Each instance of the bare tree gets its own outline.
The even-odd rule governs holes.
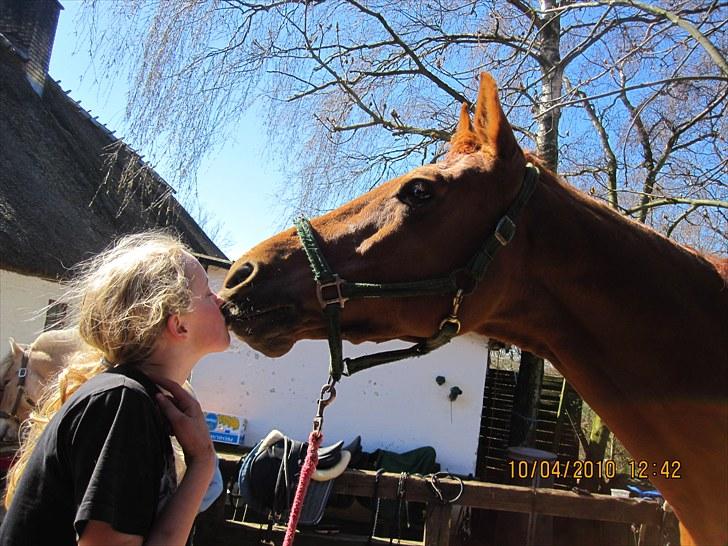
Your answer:
[[[271,151],[289,170],[287,193],[292,212],[324,210],[412,166],[440,158],[454,126],[458,104],[475,98],[478,71],[493,71],[501,86],[509,116],[524,145],[534,149],[573,184],[590,191],[621,212],[698,248],[726,252],[727,214],[725,117],[728,69],[723,53],[726,48],[727,3],[671,0],[658,7],[631,0],[562,1],[558,0],[278,0],[258,1],[232,0],[167,2],[159,0],[128,0],[112,3],[90,0],[87,15],[92,38],[112,67],[130,66],[133,78],[127,113],[131,140],[158,161],[171,161],[179,184],[191,180],[200,161],[238,122],[243,111],[255,103],[265,111]]]
[[[728,6],[727,1],[667,0],[658,6],[635,0],[229,0],[201,1],[126,0],[112,4],[89,0],[91,36],[111,68],[130,67],[133,77],[127,115],[133,144],[175,167],[177,186],[190,182],[201,159],[235,127],[245,109],[254,104],[268,113],[264,122],[270,139],[270,150],[289,171],[285,190],[291,212],[319,213],[417,164],[435,161],[442,156],[455,124],[459,104],[476,98],[478,73],[485,69],[495,74],[509,118],[521,140],[573,184],[602,199],[614,209],[695,248],[726,254],[728,247],[727,133],[728,64],[725,59]],[[594,419],[587,457],[602,459],[609,431],[599,418]],[[543,362],[531,358],[533,379],[543,372]],[[536,410],[526,391],[524,415]]]

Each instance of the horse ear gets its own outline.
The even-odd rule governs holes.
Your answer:
[[[478,137],[474,131],[471,121],[467,103],[462,103],[459,121],[455,132],[450,139],[450,153],[472,153],[478,149],[480,145]]]
[[[488,73],[483,72],[480,77],[480,87],[474,119],[475,130],[482,143],[482,149],[486,149],[498,157],[509,158],[519,149],[511,127],[506,118],[499,101],[497,85],[493,77]]]
[[[16,342],[14,338],[10,337],[9,339],[10,349],[11,347],[11,352],[15,358],[18,358],[22,356],[23,352],[23,348]]]

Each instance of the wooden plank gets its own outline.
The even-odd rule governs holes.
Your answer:
[[[538,489],[466,480],[457,504],[480,508],[527,513],[533,512],[548,515],[607,521],[645,523],[652,525],[661,525],[662,511],[657,503],[628,498],[617,498],[604,495],[580,495],[574,492],[551,489]],[[374,471],[348,470],[334,483],[334,492],[346,495],[372,497],[374,493]],[[420,476],[412,475],[407,478],[406,500],[429,503],[437,500],[428,481]],[[380,498],[396,498],[399,474],[385,472],[381,478],[378,491]],[[451,479],[441,479],[440,488],[444,498],[454,498],[459,490],[458,482]]]
[[[452,505],[443,505],[439,503],[432,503],[427,505],[427,517],[425,521],[424,538],[424,546],[449,546],[449,542],[452,513]]]
[[[286,531],[286,525],[274,525],[272,531],[271,542],[263,540],[267,535],[267,524],[244,522],[226,519],[221,524],[217,524],[213,536],[206,541],[199,542],[203,546],[233,546],[267,544],[281,544]],[[332,535],[317,533],[315,529],[304,529],[297,529],[294,542],[294,546],[355,546],[368,544],[368,537],[343,531]],[[395,543],[399,546],[422,546],[423,542],[419,540],[398,539]],[[386,546],[391,544],[389,537],[381,537],[373,536],[370,544]],[[195,544],[199,544],[196,538]]]

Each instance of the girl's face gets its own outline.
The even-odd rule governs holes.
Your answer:
[[[209,287],[207,274],[199,262],[191,256],[186,268],[190,281],[190,287],[192,294],[192,308],[190,312],[184,314],[184,320],[194,347],[199,350],[201,354],[223,351],[229,346],[230,336],[220,308],[223,302]]]

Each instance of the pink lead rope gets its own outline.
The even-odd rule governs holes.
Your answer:
[[[336,391],[334,387],[335,381],[330,377],[328,383],[322,387],[320,397],[317,402],[317,413],[313,422],[313,429],[309,436],[308,447],[306,457],[302,467],[293,503],[291,508],[286,532],[282,546],[292,546],[301,512],[309,484],[318,464],[318,450],[322,442],[323,436],[322,431],[324,409],[336,398]]]
[[[298,522],[311,478],[316,469],[318,462],[318,449],[321,444],[323,436],[320,432],[312,431],[309,436],[309,442],[306,457],[302,467],[299,480],[290,513],[286,532],[282,546],[292,546]]]

